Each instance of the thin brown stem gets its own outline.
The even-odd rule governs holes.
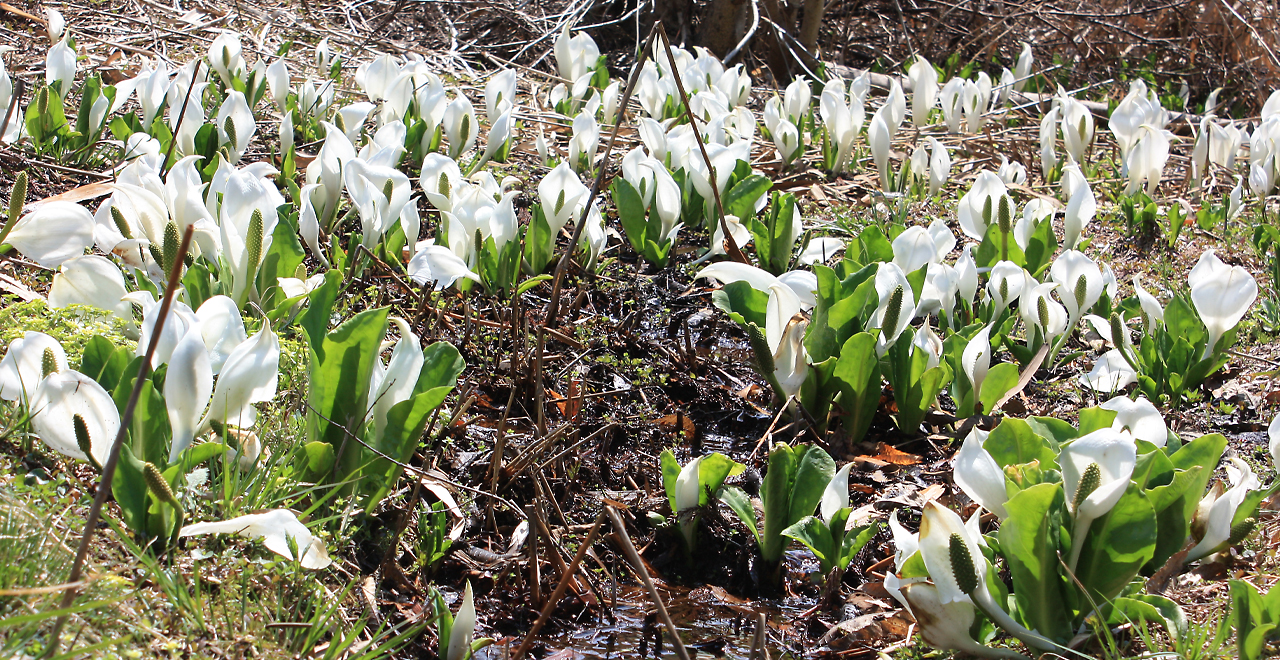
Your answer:
[[[623,122],[627,107],[640,73],[656,36],[656,31],[661,29],[659,23],[650,33],[634,65],[621,99],[619,109],[601,165],[574,230],[570,244],[557,263],[554,273],[552,292],[543,324],[555,327],[558,311],[559,299],[565,273],[572,255],[581,239],[592,206],[602,187],[607,170],[608,159],[614,150],[619,130]]]
[[[84,564],[101,515],[101,510],[111,489],[122,446],[130,428],[133,416],[144,385],[148,380],[151,370],[151,363],[159,342],[178,285],[181,268],[173,268],[170,273],[157,319],[154,326],[129,399],[121,419],[119,429],[104,467],[74,560],[67,583],[76,583],[80,581]],[[51,657],[60,648],[60,635],[68,616],[64,614],[58,618],[49,639],[48,650],[43,657]],[[181,264],[187,254],[193,234],[193,226],[187,226],[178,249],[176,263]],[[59,609],[64,610],[72,606],[79,591],[78,587],[65,590]]]
[[[705,147],[695,116],[692,112],[689,98],[682,81],[682,77],[675,62],[673,53],[668,38],[662,25],[658,23],[655,27],[662,39],[670,67],[679,93],[701,154],[707,167],[714,199],[718,215],[719,224],[724,238],[726,252],[731,260],[741,263],[751,263],[740,250],[728,226],[717,182],[717,175]]]
[[[606,515],[603,511],[597,518],[576,553],[567,570],[564,571],[556,588],[546,602],[538,618],[533,625],[520,646],[512,656],[510,660],[521,660],[535,640],[538,633],[549,618],[555,606],[563,596],[572,578],[585,555],[597,536]],[[611,511],[607,504],[604,511]],[[686,655],[683,660],[689,660]]]
[[[659,617],[666,627],[678,656],[683,660],[691,660],[677,629],[666,608],[641,558],[635,548],[626,530],[625,523],[613,507],[606,505],[605,510],[611,521],[619,538],[623,550],[634,569],[641,579],[657,611]]]

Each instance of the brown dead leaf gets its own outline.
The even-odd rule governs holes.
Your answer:
[[[50,202],[61,201],[76,203],[108,195],[113,192],[112,184],[99,182],[84,185],[28,204],[24,210],[29,211]]]
[[[854,459],[862,464],[878,468],[890,465],[905,466],[915,465],[921,462],[921,457],[901,451],[885,443],[877,443],[875,456],[858,456]]]
[[[892,464],[904,466],[913,465],[920,463],[922,459],[918,456],[901,451],[885,443],[882,442],[877,445],[878,458]]]
[[[667,432],[675,433],[689,439],[695,438],[697,430],[695,425],[687,415],[679,412],[658,418],[654,423]]]
[[[577,378],[570,379],[566,402],[556,404],[560,408],[561,414],[570,420],[577,420],[582,406],[581,380]]]

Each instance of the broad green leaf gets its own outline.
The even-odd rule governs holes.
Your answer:
[[[377,455],[369,457],[370,466],[367,473],[376,480],[369,505],[374,508],[394,486],[403,469],[398,463],[408,463],[431,416],[455,386],[457,378],[465,367],[465,363],[456,348],[447,342],[436,342],[424,350],[424,362],[412,397],[396,404],[388,412],[383,437],[375,439],[374,446],[396,462],[390,461]]]
[[[1114,625],[1129,623],[1138,625],[1143,621],[1150,623],[1159,623],[1170,635],[1176,644],[1178,640],[1184,637],[1187,631],[1187,621],[1182,610],[1174,601],[1159,595],[1143,594],[1135,594],[1131,596],[1116,598],[1112,604],[1112,608],[1108,623]]]
[[[306,333],[312,352],[318,352],[321,359],[324,357],[323,344],[329,325],[333,307],[342,281],[342,273],[337,270],[330,270],[325,273],[324,282],[310,293],[308,307],[299,317],[298,324]]]
[[[874,522],[867,525],[857,526],[845,530],[838,561],[843,569],[847,567],[857,553],[861,551],[876,535],[880,528],[880,523]],[[841,527],[846,524],[843,520],[840,523]]]
[[[676,509],[676,503],[675,490],[677,481],[681,468],[671,450],[667,449],[661,453],[659,462],[665,491],[673,513],[677,512]]]
[[[1078,413],[1079,421],[1079,435],[1083,436],[1094,431],[1111,427],[1116,416],[1116,411],[1106,410],[1098,407],[1082,408]]]
[[[756,539],[758,544],[762,543],[757,528],[755,509],[749,497],[743,490],[735,486],[731,486],[721,489],[719,499],[727,505],[747,527],[752,535]]]
[[[309,481],[324,481],[331,474],[335,460],[335,455],[333,447],[325,442],[315,441],[306,443],[303,447],[305,462],[303,473]]]
[[[853,335],[843,346],[833,375],[843,382],[845,389],[841,402],[844,413],[844,427],[850,442],[859,442],[870,427],[879,405],[882,388],[879,365],[875,350],[875,339],[871,334],[863,332]]]
[[[715,452],[702,458],[698,466],[699,490],[699,506],[705,506],[721,487],[727,478],[738,475],[745,471],[746,466],[736,462],[719,452]]]
[[[831,532],[825,523],[813,516],[806,516],[799,521],[783,530],[781,534],[786,537],[799,541],[813,553],[822,566],[824,571],[836,561],[839,548],[836,548]]]
[[[787,525],[814,513],[822,497],[836,470],[834,460],[821,448],[814,445],[797,445],[794,450],[797,454],[797,466],[791,493]]]
[[[992,367],[982,381],[982,385],[979,396],[983,414],[992,414],[995,404],[1008,392],[1016,386],[1019,379],[1018,365],[1008,362],[1003,362]]]
[[[1215,433],[1202,436],[1184,445],[1168,457],[1175,468],[1187,470],[1197,466],[1203,468],[1198,476],[1185,487],[1187,495],[1184,502],[1183,519],[1190,521],[1227,446],[1226,437]]]
[[[1035,433],[1027,421],[1014,418],[1004,418],[990,433],[983,446],[1001,467],[1029,463],[1033,461],[1039,461],[1040,466],[1045,469],[1057,467],[1057,453],[1048,441]]]
[[[1048,417],[1029,417],[1026,421],[1035,433],[1047,439],[1053,444],[1059,446],[1073,439],[1079,437],[1078,430],[1067,422],[1056,418]]]
[[[647,229],[646,212],[642,198],[632,185],[622,177],[615,177],[612,187],[612,195],[617,208],[619,219],[629,242],[637,252],[641,252],[644,247]]]
[[[1020,491],[1005,503],[1009,515],[1001,524],[998,534],[1001,549],[1009,568],[1019,612],[1025,625],[1059,642],[1068,642],[1073,633],[1067,613],[1069,609],[1063,595],[1063,579],[1059,569],[1059,529],[1066,511],[1061,485],[1043,483]]]
[[[770,453],[760,495],[764,511],[764,525],[761,540],[761,549],[764,560],[769,563],[775,563],[779,561],[785,546],[780,532],[791,524],[788,518],[792,485],[795,480],[798,458],[797,454],[787,443],[778,443]]]
[[[874,262],[891,262],[894,257],[892,246],[889,240],[878,227],[872,226],[864,229],[860,232],[857,239],[862,248],[865,259],[864,264],[870,264]]]
[[[721,201],[726,215],[733,215],[741,219],[755,217],[755,205],[758,199],[772,187],[772,181],[762,175],[753,174],[741,180],[726,192]]]
[[[1092,522],[1076,567],[1076,576],[1088,589],[1093,600],[1100,603],[1113,598],[1121,592],[1154,555],[1158,531],[1156,514],[1144,492],[1131,482],[1125,493],[1110,512]]]
[[[1029,241],[1025,254],[1025,267],[1034,277],[1039,278],[1052,262],[1052,258],[1058,247],[1057,239],[1052,228],[1052,222],[1042,222],[1036,226]]]
[[[368,405],[368,388],[373,367],[387,329],[387,308],[377,308],[359,313],[323,337],[321,349],[312,353],[309,371],[308,422],[308,439],[328,443],[333,449],[340,466],[338,477],[344,478],[359,466],[362,453],[359,443],[349,436],[361,436]]]
[[[103,336],[95,335],[88,341],[82,354],[79,371],[93,379],[108,392],[114,391],[132,359],[132,352],[125,348],[118,348]]]
[[[143,472],[143,462],[136,458],[130,446],[126,443],[121,448],[116,470],[112,484],[112,494],[119,506],[126,526],[140,538],[145,536],[147,512],[149,505],[147,493],[148,489]]]
[[[766,312],[769,295],[756,289],[744,281],[737,281],[726,285],[712,294],[712,300],[716,307],[727,313],[735,322],[745,325],[749,323],[753,323],[762,328],[766,327]]]

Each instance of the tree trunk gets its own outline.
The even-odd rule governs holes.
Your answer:
[[[706,14],[703,20],[700,40],[701,45],[719,57],[723,57],[736,46],[744,33],[743,20],[747,13],[747,0],[711,0]]]
[[[816,49],[817,42],[825,9],[825,0],[805,0],[804,7],[804,14],[799,39],[801,43],[811,56],[817,59],[818,55]]]

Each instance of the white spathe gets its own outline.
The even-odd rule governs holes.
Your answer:
[[[277,509],[263,513],[244,515],[226,521],[200,523],[184,526],[180,532],[180,537],[186,537],[207,534],[235,534],[248,538],[261,538],[268,549],[291,560],[295,559],[290,549],[290,538],[301,554],[301,566],[310,569],[324,569],[332,563],[323,541],[311,533],[292,511]]]

